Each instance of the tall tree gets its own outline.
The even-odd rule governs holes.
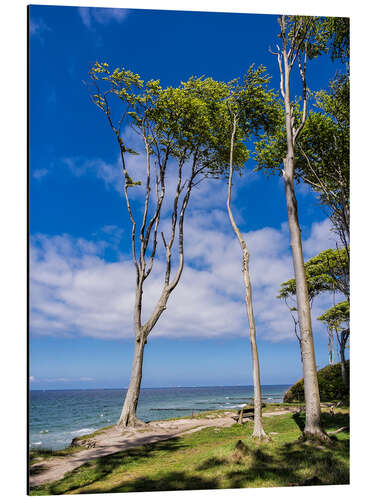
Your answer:
[[[317,24],[315,19],[311,17],[293,16],[282,16],[279,18],[281,46],[277,46],[277,54],[280,74],[280,89],[284,106],[286,154],[283,160],[283,176],[289,228],[295,278],[298,316],[301,338],[301,348],[303,364],[304,387],[306,406],[306,421],[303,435],[307,438],[316,438],[323,441],[329,441],[328,437],[321,427],[320,416],[320,400],[313,338],[308,290],[306,280],[297,205],[294,186],[295,180],[295,152],[300,134],[306,122],[307,114],[307,101],[306,66],[308,57],[313,57],[318,54],[320,50],[317,38]],[[298,114],[294,105],[290,90],[292,69],[296,63],[298,67],[302,86],[302,112]]]
[[[349,256],[350,230],[350,180],[349,171],[350,149],[350,131],[349,65],[344,73],[338,72],[330,83],[328,90],[323,90],[310,94],[310,100],[314,102],[313,110],[308,113],[305,123],[299,135],[294,152],[295,181],[306,183],[315,191],[324,210],[330,218],[333,228],[338,235]],[[349,60],[349,20],[345,18],[322,18],[313,20],[316,26],[316,51],[330,52],[333,59],[340,59],[347,64]],[[260,167],[271,170],[277,169],[282,158],[286,157],[287,145],[285,139],[285,120],[280,119],[276,133],[271,138],[265,135],[257,146],[257,160]],[[294,101],[291,108],[297,121],[304,116],[299,101]]]
[[[230,120],[229,113],[223,114],[221,101],[227,94],[227,86],[211,79],[192,79],[176,88],[161,88],[159,81],[154,80],[144,83],[138,75],[124,69],[110,70],[107,63],[96,63],[90,71],[91,81],[88,86],[92,101],[105,115],[117,143],[120,155],[124,182],[124,193],[131,226],[131,240],[132,256],[136,272],[135,300],[133,318],[135,343],[131,377],[118,425],[123,428],[142,424],[136,415],[142,377],[144,349],[149,335],[167,306],[168,299],[180,280],[184,265],[184,220],[192,189],[205,177],[211,175],[218,176],[228,168],[230,142],[218,124],[218,118]],[[142,319],[144,285],[152,270],[156,258],[164,259],[165,273],[159,298],[147,320]],[[144,155],[144,168],[143,172],[131,171],[129,155],[137,153],[126,142],[123,134],[125,125],[132,128],[142,140]],[[235,145],[234,164],[240,168],[249,157],[244,145],[239,143]],[[177,179],[172,204],[166,207],[167,192],[171,185],[166,182],[172,168]],[[169,216],[169,235],[159,231],[162,210]],[[142,211],[130,194],[131,188],[142,190],[143,207]],[[165,251],[157,253],[157,246],[160,238]],[[137,179],[141,174],[144,178],[145,186]],[[177,262],[174,271],[172,263],[174,255]],[[178,249],[173,245],[178,238]],[[201,91],[199,96],[196,91],[197,86]]]
[[[275,94],[266,88],[270,78],[265,75],[265,69],[261,67],[257,69],[251,66],[241,85],[238,80],[232,82],[231,94],[227,102],[232,119],[232,123],[227,200],[227,210],[233,230],[239,241],[242,253],[242,272],[245,291],[245,301],[248,320],[252,359],[254,394],[254,426],[252,438],[263,440],[269,439],[263,428],[262,419],[262,402],[259,361],[253,305],[249,263],[250,253],[247,244],[240,231],[234,217],[231,206],[231,202],[233,175],[233,156],[235,141],[247,139],[261,129],[269,127],[274,121],[274,114],[278,112],[275,103]]]
[[[342,378],[345,386],[348,386],[348,378],[345,363],[345,351],[350,333],[349,323],[350,311],[349,301],[343,301],[329,309],[317,319],[323,321],[327,326],[327,328],[331,335],[335,332],[339,347],[341,366]]]

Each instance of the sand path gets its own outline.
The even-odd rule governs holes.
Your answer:
[[[237,412],[229,413],[222,417],[210,416],[200,419],[192,419],[187,418],[173,421],[160,421],[152,422],[140,428],[132,429],[122,432],[115,426],[102,432],[94,436],[95,447],[83,450],[68,456],[56,458],[48,460],[42,460],[34,463],[30,468],[29,486],[33,487],[60,479],[67,473],[77,468],[91,460],[131,448],[172,438],[181,436],[185,434],[195,432],[208,427],[231,427],[234,423],[233,417]],[[287,413],[290,412],[285,410],[268,413],[264,413],[263,417]]]

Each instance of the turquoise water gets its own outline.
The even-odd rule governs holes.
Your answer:
[[[126,389],[92,389],[90,390],[60,390],[30,391],[29,398],[29,446],[33,448],[41,447],[55,449],[60,449],[66,447],[74,437],[92,432],[97,429],[116,423],[119,417],[126,393]],[[140,395],[137,416],[144,421],[150,421],[182,416],[191,416],[192,412],[217,409],[237,409],[249,402],[249,398],[253,395],[253,387],[245,386],[226,387],[187,387],[142,389]],[[262,397],[265,402],[280,402],[289,385],[264,385],[262,389]]]

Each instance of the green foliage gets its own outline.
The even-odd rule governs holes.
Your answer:
[[[337,331],[346,328],[350,318],[350,307],[348,301],[343,301],[332,307],[319,317],[317,319],[325,323],[329,330],[335,330]],[[343,323],[346,323],[346,325],[342,326]]]
[[[319,183],[319,178],[324,181],[328,192],[340,190],[339,179],[335,175],[337,164],[341,166],[343,183],[347,200],[349,196],[349,80],[345,77],[341,77],[331,82],[329,91],[321,91],[314,94],[316,111],[310,112],[299,138],[295,154],[295,173],[297,182],[307,182],[321,195],[321,199],[324,204],[328,204],[327,194]],[[274,134],[264,133],[257,142],[254,156],[257,164],[257,170],[264,170],[267,174],[282,173],[283,163],[286,153],[285,128],[283,113],[280,105],[280,111],[274,124]],[[298,102],[294,102],[293,106],[296,114],[296,124],[299,125],[300,112]]]
[[[349,238],[350,185],[349,172],[350,147],[349,120],[349,74],[337,74],[328,89],[313,93],[307,89],[307,96],[309,101],[307,118],[296,142],[294,156],[295,182],[306,182],[317,194],[322,205],[327,208],[335,230],[340,237],[344,246],[348,246]],[[345,18],[314,18],[294,16],[286,18],[286,30],[290,53],[307,50],[309,58],[315,57],[323,53],[330,52],[332,57],[348,61],[349,57],[349,20]],[[286,139],[285,118],[282,110],[275,121],[272,133],[266,132],[257,140],[254,156],[257,170],[263,170],[267,175],[282,174],[287,147]],[[292,104],[292,117],[295,129],[300,126],[302,113],[300,107],[300,102],[297,98]],[[307,41],[307,45],[301,43],[304,36]],[[306,28],[310,22],[310,29]]]
[[[349,435],[347,431],[338,434],[337,439],[332,446],[323,448],[318,444],[308,444],[298,441],[301,432],[300,427],[304,425],[301,417],[302,423],[290,414],[273,416],[264,419],[265,431],[272,434],[272,441],[260,445],[250,439],[253,423],[223,428],[212,427],[176,438],[137,447],[92,460],[71,472],[67,473],[63,479],[31,489],[30,495],[44,495],[150,491],[174,491],[204,489],[243,488],[308,485],[313,477],[316,484],[343,484],[349,482]],[[339,413],[333,416],[323,413],[323,423],[328,431],[348,426],[349,414]],[[239,454],[236,445],[240,439],[243,444],[243,453]]]
[[[160,163],[170,155],[183,162],[192,159],[200,166],[203,174],[218,177],[225,173],[228,167],[231,135],[234,113],[239,117],[235,140],[233,160],[234,168],[241,169],[250,156],[245,143],[249,136],[271,130],[276,120],[279,111],[274,92],[268,89],[269,78],[263,66],[256,68],[252,64],[242,80],[236,79],[228,83],[215,81],[211,78],[191,77],[177,87],[161,87],[159,80],[143,81],[139,75],[123,68],[111,71],[108,63],[96,63],[89,72],[92,81],[91,96],[94,103],[106,114],[115,133],[123,154],[139,154],[123,142],[121,135],[121,126],[127,125],[133,128],[147,143],[148,152],[156,156]],[[133,186],[139,183],[126,179],[126,186]],[[116,110],[120,118],[117,123],[113,116]],[[122,107],[112,100],[117,97],[123,105]]]
[[[285,21],[284,27],[279,17],[279,23],[281,26],[281,31],[284,30],[292,52],[298,53],[299,52],[303,53],[306,51],[309,59],[312,59],[328,51],[327,44],[328,35],[325,35],[326,30],[321,22],[321,18],[312,16],[283,16]],[[280,33],[279,37],[282,38],[282,34]]]
[[[129,125],[147,142],[147,153],[156,156],[159,163],[163,164],[168,157],[173,157],[183,162],[193,159],[204,175],[219,176],[226,171],[229,159],[230,135],[228,131],[231,124],[231,117],[227,103],[231,86],[223,82],[216,82],[212,78],[192,77],[186,82],[182,82],[177,88],[172,87],[162,88],[158,80],[143,81],[138,75],[122,68],[111,71],[107,63],[96,63],[90,71],[92,100],[107,116],[111,126],[116,135],[122,154],[139,154],[125,143],[120,135],[122,125]],[[243,121],[244,128],[239,127],[234,154],[234,165],[240,169],[248,159],[248,152],[244,142],[247,130]],[[262,71],[248,73],[248,86],[255,89],[257,81],[263,83]],[[127,171],[126,186],[134,186],[140,183],[131,181],[131,175]],[[116,110],[119,117],[118,124],[114,117]],[[255,102],[249,98],[248,108]],[[254,116],[253,123],[259,118]],[[122,108],[116,98],[122,103]]]
[[[350,22],[349,18],[339,17],[327,17],[321,19],[321,29],[324,34],[322,38],[324,39],[332,59],[339,59],[343,62],[348,62],[350,55]]]
[[[317,372],[319,388],[320,398],[322,402],[330,402],[340,400],[347,400],[349,397],[349,387],[346,387],[342,378],[341,363],[327,366]],[[283,401],[287,403],[295,401],[304,401],[304,380],[301,379],[289,389],[284,396]],[[348,375],[349,373],[350,363],[346,360],[345,365]]]
[[[349,296],[349,281],[348,277],[349,271],[349,263],[347,253],[345,249],[338,248],[325,250],[309,260],[304,264],[308,289],[310,300],[322,292],[335,290]],[[281,284],[281,288],[277,297],[278,298],[286,299],[296,295],[296,288],[295,279],[293,278]]]

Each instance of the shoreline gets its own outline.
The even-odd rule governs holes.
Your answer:
[[[51,390],[45,391],[39,390],[31,391],[29,398],[29,448],[41,448],[62,449],[70,444],[72,438],[93,432],[103,427],[117,423],[123,402],[125,391],[118,389],[94,389],[90,390]],[[248,403],[252,393],[248,386],[219,386],[203,387],[196,388],[162,388],[142,389],[138,410],[138,418],[144,421],[155,421],[192,415],[204,411],[229,410],[237,410]],[[282,403],[283,393],[289,388],[284,385],[264,387],[263,403]],[[62,407],[66,408],[64,412],[58,410]]]
[[[67,473],[77,468],[91,460],[129,449],[178,437],[212,427],[219,429],[225,427],[231,427],[236,423],[233,417],[237,415],[237,410],[214,410],[198,413],[192,417],[187,416],[149,422],[140,427],[130,428],[124,431],[118,429],[116,424],[98,430],[90,434],[84,435],[73,439],[76,450],[71,445],[60,450],[55,450],[56,455],[51,454],[51,458],[44,460],[34,460],[29,469],[29,474],[30,487],[36,487],[60,479]],[[274,403],[274,411],[263,411],[263,417],[267,417],[287,414],[295,411],[298,405],[287,405]],[[37,448],[28,451],[37,452]],[[281,405],[288,409],[280,409]]]
[[[163,491],[170,489],[202,489],[202,476],[215,488],[233,487],[232,479],[233,467],[243,474],[244,486],[259,486],[259,476],[254,459],[259,461],[258,446],[272,455],[277,464],[260,461],[261,470],[270,469],[262,480],[264,486],[287,486],[308,485],[313,472],[317,474],[317,484],[346,484],[348,480],[348,467],[342,464],[341,459],[348,463],[349,407],[342,407],[333,413],[329,411],[328,403],[322,404],[322,414],[328,434],[334,435],[335,444],[327,449],[333,458],[325,457],[325,449],[318,443],[303,443],[300,439],[301,403],[268,405],[263,412],[265,429],[271,440],[261,445],[251,439],[252,419],[247,420],[241,425],[235,421],[236,411],[220,410],[216,412],[204,412],[191,417],[154,421],[139,427],[121,430],[115,425],[100,429],[92,434],[82,436],[74,443],[75,447],[44,455],[30,454],[29,479],[29,495],[47,494],[84,493],[143,491],[145,478],[143,461],[147,461],[150,471],[147,480]],[[285,453],[289,453],[301,475],[289,471],[285,476]],[[329,459],[332,478],[327,478],[327,469],[321,464]],[[176,475],[187,480],[176,488],[175,480]],[[237,449],[238,440],[242,441],[245,455]],[[211,466],[216,468],[215,479],[212,483]],[[192,470],[186,471],[187,462],[191,463]],[[199,471],[199,476],[192,474],[194,470]],[[251,467],[243,472],[243,465]],[[306,459],[311,465],[306,470]],[[274,479],[267,478],[267,474],[273,475]],[[296,447],[300,451],[295,455]]]

